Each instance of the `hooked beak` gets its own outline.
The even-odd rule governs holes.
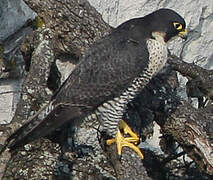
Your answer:
[[[178,33],[178,36],[185,40],[187,40],[187,29],[184,29]]]

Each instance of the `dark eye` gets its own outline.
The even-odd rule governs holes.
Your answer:
[[[175,22],[173,24],[176,30],[177,28],[178,31],[182,30],[183,26],[182,28],[182,24]]]

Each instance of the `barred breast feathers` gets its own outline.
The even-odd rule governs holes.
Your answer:
[[[147,85],[150,80],[156,73],[160,71],[165,64],[167,60],[167,49],[166,44],[154,39],[148,39],[147,42],[147,48],[149,52],[149,62],[147,68],[144,69],[140,75],[140,76],[135,78],[132,83],[120,96],[106,102],[102,105],[98,107],[98,109],[87,117],[87,122],[90,121],[90,122],[101,115],[104,120],[108,119],[109,122],[112,122],[111,118],[117,119],[121,119],[124,112],[128,103],[135,98],[136,95]],[[113,117],[106,117],[106,113],[107,114]]]

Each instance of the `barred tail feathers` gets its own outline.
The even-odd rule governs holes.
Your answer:
[[[47,136],[49,133],[63,125],[66,122],[70,120],[75,119],[82,115],[82,113],[81,108],[80,108],[76,106],[70,106],[70,104],[59,104],[53,108],[50,112],[51,113],[45,114],[49,111],[48,108],[53,105],[51,105],[51,104],[46,107],[42,108],[42,110],[37,113],[26,123],[9,137],[7,141],[8,146],[11,151],[19,147],[35,140],[41,137]],[[38,117],[41,116],[44,115],[44,118]]]

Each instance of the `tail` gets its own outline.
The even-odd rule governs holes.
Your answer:
[[[17,148],[33,141],[41,137],[47,136],[50,133],[61,126],[65,123],[71,120],[71,121],[75,121],[83,116],[85,116],[85,111],[82,110],[82,107],[69,104],[58,104],[58,105],[54,107],[52,111],[43,118],[39,118],[39,117],[50,105],[43,108],[37,113],[26,123],[20,128],[15,131],[7,140],[5,146],[9,148],[10,150],[11,151]]]

